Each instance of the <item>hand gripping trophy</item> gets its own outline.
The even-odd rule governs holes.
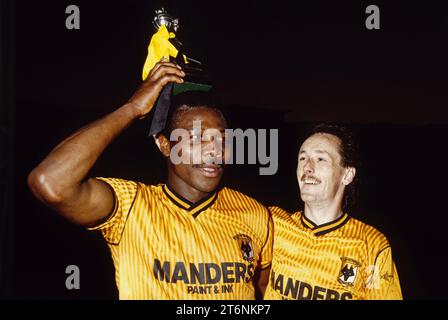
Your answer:
[[[150,129],[149,136],[152,136],[160,132],[165,126],[171,100],[171,96],[187,91],[209,91],[211,86],[207,76],[202,68],[202,64],[200,61],[187,57],[184,52],[184,48],[182,44],[176,37],[175,33],[179,28],[179,21],[167,13],[163,7],[155,11],[156,16],[154,17],[153,24],[156,30],[151,39],[148,49],[148,54],[143,68],[142,77],[144,81],[154,65],[164,57],[181,66],[186,75],[184,84],[175,84],[171,83],[165,86],[160,95],[156,105]]]

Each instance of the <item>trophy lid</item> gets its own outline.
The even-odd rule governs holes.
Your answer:
[[[157,31],[162,25],[166,25],[165,26],[169,32],[176,32],[179,28],[179,26],[178,19],[168,14],[166,10],[163,7],[154,11],[156,15],[153,20],[153,24]]]
[[[201,62],[187,57],[183,53],[182,44],[175,38],[171,38],[170,42],[175,41],[175,47],[179,50],[177,56],[173,62],[175,62],[181,66],[186,75],[185,82],[180,84],[176,83],[168,83],[162,90],[157,100],[150,129],[149,136],[152,136],[159,133],[165,128],[173,97],[190,91],[205,92],[210,91],[212,87],[211,82],[209,78],[202,68]],[[178,19],[168,14],[164,7],[154,11],[156,12],[153,22],[153,24],[157,31],[163,24],[169,32],[175,32],[179,29]]]

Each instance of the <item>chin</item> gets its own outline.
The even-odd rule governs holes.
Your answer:
[[[218,186],[220,182],[221,178],[222,177],[212,178],[202,178],[196,179],[196,181],[194,181],[194,188],[202,192],[207,193],[213,192]]]
[[[204,193],[209,193],[215,191],[219,184],[219,180],[217,183],[205,183],[207,184],[202,183],[195,186],[196,189]]]
[[[317,199],[316,195],[315,195],[308,193],[301,193],[301,195],[300,195],[303,202],[308,203],[308,202],[312,202]]]

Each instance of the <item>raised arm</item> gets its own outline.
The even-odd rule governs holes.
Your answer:
[[[163,59],[161,62],[157,63],[144,82],[127,103],[108,115],[80,129],[56,146],[50,153],[28,176],[28,184],[35,196],[44,203],[69,220],[77,224],[89,227],[94,225],[105,219],[113,208],[114,202],[113,192],[105,182],[87,177],[88,173],[98,158],[107,146],[134,121],[145,117],[151,110],[163,86],[169,82],[182,83],[184,74],[180,67]]]

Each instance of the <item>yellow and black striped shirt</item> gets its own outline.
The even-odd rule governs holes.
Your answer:
[[[90,230],[101,230],[110,248],[115,268],[117,285],[120,299],[254,299],[254,288],[251,280],[256,269],[269,267],[272,257],[272,220],[267,209],[250,197],[228,188],[224,188],[195,204],[191,203],[177,194],[166,185],[149,186],[141,183],[112,178],[98,178],[109,184],[114,190],[116,202],[114,211],[108,221]]]
[[[271,211],[274,223],[274,244],[272,265],[269,284],[264,298],[268,300],[279,299],[298,299],[302,300],[311,299],[343,300],[352,299],[402,299],[398,275],[392,258],[391,247],[384,235],[374,228],[345,214],[333,222],[318,226],[306,218],[300,211],[291,215],[279,208],[272,206]]]

